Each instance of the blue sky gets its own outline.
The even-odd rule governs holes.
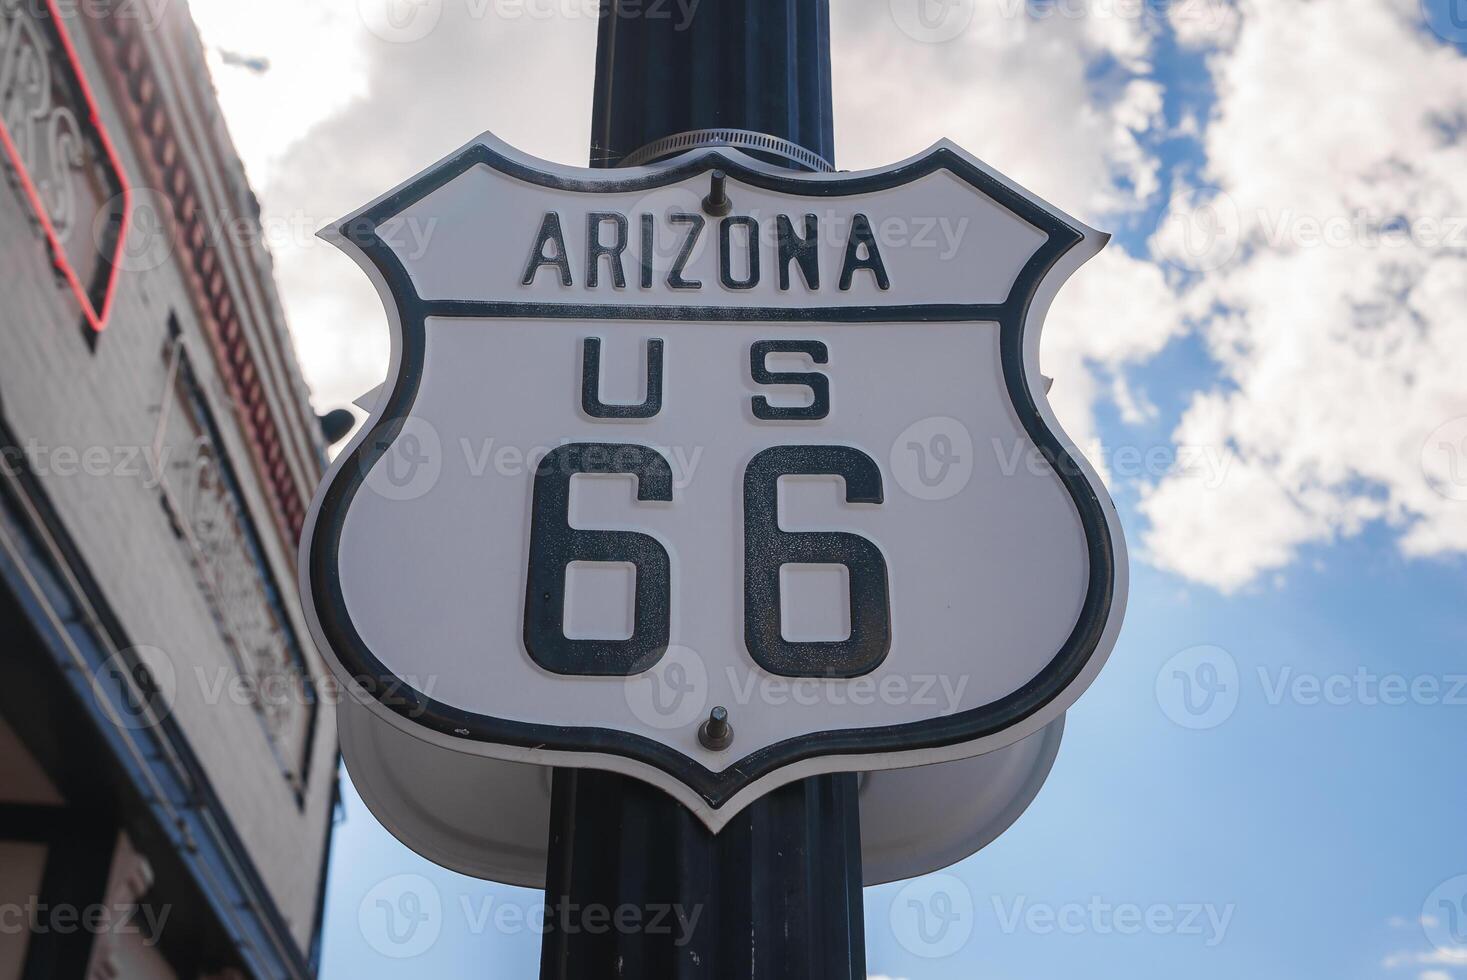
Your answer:
[[[1467,449],[1466,332],[1467,210],[1467,5],[1459,0],[1370,0],[1015,3],[957,2],[973,19],[950,36],[917,37],[902,28],[901,0],[835,0],[837,147],[842,166],[877,166],[948,135],[1061,206],[1116,234],[1111,249],[1065,288],[1046,327],[1044,362],[1065,427],[1104,458],[1133,552],[1131,600],[1121,640],[1101,677],[1071,712],[1057,766],[1035,804],[1003,838],[936,880],[866,891],[870,974],[895,978],[1213,977],[1467,979],[1467,939],[1442,902],[1467,912],[1467,785],[1456,772],[1467,729],[1467,605],[1463,599],[1467,496],[1449,452]],[[263,30],[264,17],[219,0],[194,0],[228,118],[263,202],[293,331],[319,409],[340,406],[381,379],[386,346],[379,301],[346,262],[289,229],[324,225],[487,128],[544,157],[578,163],[585,154],[594,22],[567,3],[543,19],[468,15],[444,0],[440,28],[405,42],[324,4],[291,0],[292,31]],[[324,976],[533,976],[539,937],[515,918],[536,912],[539,894],[460,878],[413,855],[380,829],[348,786],[330,868]],[[400,875],[423,876],[441,902],[436,939],[411,961],[389,959],[371,915],[381,885]],[[904,911],[936,894],[971,914],[934,944],[922,941]],[[1208,465],[1125,469],[1124,449],[1170,451]],[[223,48],[270,57],[270,72],[248,72],[219,63]],[[518,78],[556,66],[536,101],[512,97]],[[462,89],[494,94],[466,120]],[[1391,227],[1412,230],[1401,242],[1380,238]]]

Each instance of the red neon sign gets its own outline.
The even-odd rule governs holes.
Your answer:
[[[106,249],[94,274],[92,289],[84,285],[75,264],[69,256],[57,220],[49,208],[38,181],[27,165],[23,147],[36,143],[36,135],[28,131],[23,137],[12,131],[10,123],[0,113],[0,143],[15,170],[23,192],[43,230],[55,266],[78,301],[86,321],[93,331],[103,331],[110,314],[118,279],[118,262],[127,236],[131,215],[131,190],[112,141],[101,120],[91,89],[82,71],[78,54],[57,8],[57,0],[46,0],[48,18],[68,74],[61,87],[72,95],[71,105],[49,110],[54,90],[42,65],[33,66],[38,75],[31,78],[38,99],[43,100],[41,110],[72,111],[91,131],[81,135],[84,142],[94,144],[107,171],[106,175],[118,190],[111,201],[121,201],[116,230],[106,235]],[[0,30],[0,39],[6,40],[0,53],[12,58],[11,72],[17,79],[25,53],[20,50],[24,11],[18,7],[8,37]],[[32,50],[32,57],[44,58],[48,52]],[[0,82],[4,81],[5,64],[0,60]],[[100,250],[105,243],[93,235],[95,246]],[[52,152],[62,149],[62,143],[57,140]],[[112,202],[103,199],[103,207]]]

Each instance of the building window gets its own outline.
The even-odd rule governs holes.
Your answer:
[[[265,557],[261,536],[248,508],[240,483],[174,320],[167,349],[168,380],[152,459],[162,461],[159,483],[175,532],[190,558],[197,583],[283,771],[299,794],[305,787],[317,711],[317,695],[299,641],[283,604],[283,593]]]
[[[56,0],[0,0],[0,148],[42,231],[52,262],[80,306],[83,320],[93,333],[102,329],[109,314],[128,217],[129,189],[114,149],[101,121],[65,26],[57,14]]]

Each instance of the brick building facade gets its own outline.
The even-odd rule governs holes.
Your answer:
[[[336,774],[337,745],[326,675],[311,646],[295,600],[294,546],[326,449],[292,351],[259,228],[259,210],[226,132],[186,4],[123,0],[0,0],[0,595],[0,979],[298,977],[314,973]]]

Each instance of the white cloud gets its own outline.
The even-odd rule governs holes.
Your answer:
[[[1156,355],[1180,330],[1183,320],[1179,306],[1157,265],[1134,258],[1113,244],[1079,271],[1057,296],[1041,339],[1041,358],[1045,374],[1056,379],[1048,397],[1067,432],[1098,466],[1103,468],[1105,454],[1089,451],[1100,443],[1093,416],[1094,403],[1119,391],[1123,413],[1129,405],[1133,422],[1147,415],[1145,395],[1128,385],[1124,372]]]
[[[1382,965],[1389,969],[1397,969],[1410,966],[1467,966],[1467,947],[1447,947],[1445,948],[1434,948],[1425,952],[1400,952],[1389,955],[1383,961]]]
[[[923,43],[903,33],[889,14],[889,0],[854,0],[832,5],[834,89],[839,165],[851,168],[875,167],[919,152],[941,137],[949,138],[1067,211],[1095,221],[1126,212],[1156,190],[1156,160],[1139,147],[1137,136],[1159,122],[1161,88],[1146,77],[1157,26],[1151,19],[1119,15],[1129,5],[1108,0],[1058,4],[1051,15],[1035,21],[1015,0],[971,0],[976,9],[969,29],[942,44]],[[1074,14],[1092,8],[1113,14]]]
[[[366,92],[365,39],[352,5],[282,0],[253,0],[245,5],[233,0],[191,0],[190,11],[206,43],[210,67],[229,128],[254,182],[263,187],[282,154],[315,124]],[[261,72],[224,63],[223,51],[250,58],[265,57],[269,66]]]
[[[554,18],[530,17],[524,5],[445,1],[436,29],[412,43],[393,43],[372,32],[356,13],[371,4],[335,4],[322,0],[269,0],[290,8],[290,16],[267,17],[232,0],[193,0],[196,20],[209,46],[241,49],[269,58],[272,68],[262,77],[213,66],[225,112],[246,159],[267,220],[310,231],[272,242],[278,279],[297,350],[318,409],[343,407],[385,378],[389,347],[385,313],[374,289],[351,261],[310,233],[368,202],[488,128],[531,153],[568,162],[583,162],[588,146],[595,21],[574,3],[561,4]],[[270,23],[270,33],[249,27]]]
[[[1167,10],[1168,18],[1179,43],[1188,48],[1199,48],[1229,45],[1236,36],[1240,21],[1238,8],[1234,0],[1176,0]]]
[[[1326,3],[1243,4],[1235,42],[1210,58],[1219,101],[1204,137],[1208,163],[1203,177],[1221,189],[1222,230],[1238,234],[1234,259],[1196,278],[1186,296],[1223,378],[1217,388],[1195,394],[1174,435],[1178,443],[1228,447],[1237,458],[1227,480],[1216,489],[1171,476],[1147,488],[1141,508],[1151,525],[1142,542],[1154,563],[1228,591],[1290,563],[1304,545],[1356,534],[1373,520],[1393,527],[1406,554],[1428,555],[1467,550],[1467,505],[1434,490],[1422,467],[1447,469],[1456,460],[1432,454],[1467,452],[1452,428],[1428,448],[1428,437],[1451,419],[1467,415],[1467,331],[1462,330],[1462,296],[1467,277],[1467,60],[1423,30],[1415,0],[1336,0]],[[1186,262],[1187,254],[1173,225],[1153,241],[1157,254]],[[1413,223],[1414,235],[1393,239],[1378,232],[1403,218]]]

